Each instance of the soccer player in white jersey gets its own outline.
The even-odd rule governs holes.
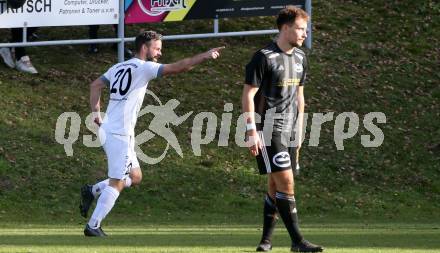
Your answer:
[[[210,59],[217,59],[220,55],[220,50],[225,47],[214,48],[206,52],[179,61],[171,64],[156,63],[161,56],[162,42],[162,35],[152,31],[146,31],[138,35],[135,40],[136,54],[134,58],[113,66],[104,74],[90,85],[90,103],[95,122],[100,126],[100,138],[108,160],[108,179],[92,185],[86,185],[81,188],[81,196],[80,211],[82,216],[87,217],[88,211],[94,199],[97,199],[97,205],[84,231],[85,236],[106,236],[101,227],[101,222],[112,209],[120,193],[123,189],[140,183],[142,176],[141,170],[134,149],[134,130],[138,114],[144,98],[149,81],[158,77],[184,72],[190,70],[196,65]],[[100,115],[100,100],[101,90],[106,87],[110,88],[110,97],[104,121]]]

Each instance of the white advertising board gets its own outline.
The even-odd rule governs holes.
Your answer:
[[[21,8],[15,9],[8,8],[7,0],[0,0],[0,28],[32,27],[55,26],[72,26],[81,25],[104,24],[118,24],[119,0],[27,0]]]

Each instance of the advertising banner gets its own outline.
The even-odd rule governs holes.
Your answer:
[[[275,15],[283,8],[287,5],[295,5],[304,9],[305,7],[305,0],[218,0],[125,0],[125,23],[144,23],[153,22],[178,21],[192,19],[208,19],[234,17],[261,16],[268,16]]]
[[[15,9],[9,7],[6,0],[0,0],[0,28],[31,27],[54,26],[86,25],[97,24],[117,24],[119,16],[119,0],[27,0],[21,8]]]

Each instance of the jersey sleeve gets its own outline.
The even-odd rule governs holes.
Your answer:
[[[250,62],[246,65],[245,82],[247,84],[252,85],[258,87],[260,87],[263,81],[264,76],[266,72],[267,67],[267,63],[265,55],[262,52],[258,51],[259,52],[255,53]]]
[[[110,85],[111,73],[112,68],[111,68],[101,76],[100,79],[101,80],[107,85],[109,86]]]
[[[303,71],[300,81],[299,86],[304,86],[306,79],[308,71],[308,60],[306,56],[304,55],[303,61],[302,63],[303,67]]]
[[[153,62],[147,62],[147,63],[142,66],[144,66],[144,70],[148,80],[149,81],[151,80],[162,76],[163,66],[163,64],[161,64]]]

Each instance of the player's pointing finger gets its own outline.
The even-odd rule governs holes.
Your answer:
[[[224,47],[226,46],[224,46],[220,47],[214,48],[215,51],[220,51],[226,48]]]

